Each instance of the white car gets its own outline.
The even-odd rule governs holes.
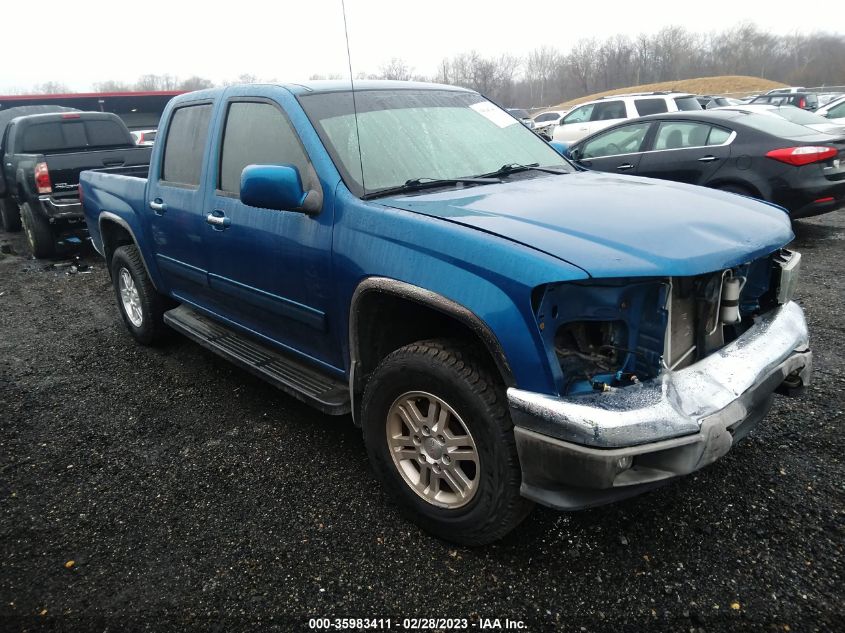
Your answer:
[[[150,129],[148,130],[134,130],[130,132],[137,146],[152,146],[155,140],[157,131],[156,129]]]
[[[771,89],[765,93],[766,95],[783,94],[788,94],[808,92],[805,87],[791,86],[789,87]]]
[[[822,133],[840,136],[845,134],[845,121],[838,123],[821,116],[816,112],[810,112],[791,105],[746,104],[738,106],[730,106],[715,108],[721,110],[728,110],[777,116],[799,125],[805,126]]]
[[[608,96],[577,106],[561,119],[560,124],[554,128],[553,140],[570,144],[600,130],[625,120],[658,113],[697,110],[703,110],[695,95],[687,93],[663,92],[650,92]]]
[[[834,123],[845,125],[845,95],[835,100],[830,102],[816,110],[815,113],[826,118]]]
[[[563,110],[558,110],[546,111],[536,115],[532,118],[535,124],[535,130],[541,134],[548,131],[548,136],[551,137],[551,133],[554,127],[558,125],[560,121],[570,110],[568,108]]]

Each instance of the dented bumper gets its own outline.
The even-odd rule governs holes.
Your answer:
[[[598,505],[629,497],[699,469],[723,456],[763,418],[771,405],[774,392],[784,383],[792,388],[810,383],[813,362],[803,310],[791,301],[762,316],[742,336],[715,353],[682,370],[668,372],[651,381],[605,393],[566,398],[509,389],[508,397],[523,474],[522,495],[558,509],[575,509]]]

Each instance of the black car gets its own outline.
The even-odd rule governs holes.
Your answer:
[[[845,136],[831,136],[774,116],[726,110],[668,113],[634,119],[605,129],[570,146],[566,153],[580,166],[594,170],[658,178],[711,187],[762,199],[786,208],[793,219],[821,214],[845,206]]]
[[[784,105],[791,105],[803,109],[813,111],[819,107],[818,94],[806,92],[795,92],[793,93],[769,93],[755,97],[749,103],[756,104],[766,104],[779,106]]]

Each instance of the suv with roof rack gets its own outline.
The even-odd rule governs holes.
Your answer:
[[[607,96],[579,105],[563,118],[553,132],[553,140],[566,143],[573,143],[593,133],[624,120],[659,113],[695,110],[703,109],[696,96],[690,93],[662,92],[633,93]]]

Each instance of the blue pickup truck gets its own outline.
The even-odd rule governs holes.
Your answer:
[[[109,265],[119,310],[130,333],[142,344],[159,344],[173,329],[328,414],[347,415],[361,428],[375,474],[401,507],[424,528],[450,541],[479,545],[499,538],[519,524],[535,502],[568,511],[628,498],[699,469],[722,457],[763,418],[777,391],[795,396],[810,380],[812,359],[803,311],[792,299],[801,256],[784,248],[793,237],[788,216],[777,207],[736,195],[682,184],[584,171],[574,166],[510,115],[475,92],[448,86],[393,82],[316,82],[307,84],[235,86],[180,95],[164,111],[147,178],[89,170],[81,175],[81,195],[92,240]]]

